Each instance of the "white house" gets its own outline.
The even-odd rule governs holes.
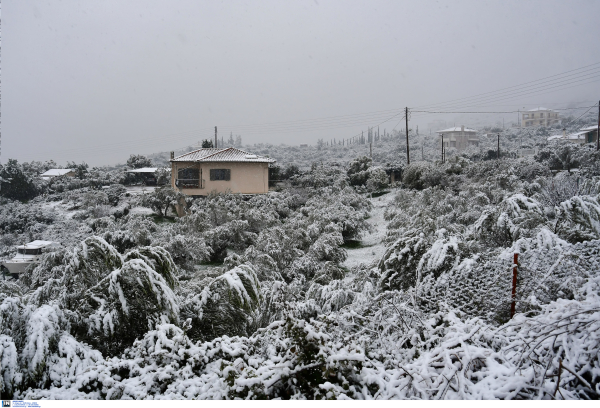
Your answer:
[[[479,138],[476,130],[467,128],[463,125],[459,127],[454,127],[438,131],[437,131],[440,141],[443,134],[444,148],[453,147],[460,151],[464,150],[470,146],[479,146]]]
[[[559,113],[550,109],[542,107],[537,107],[539,108],[532,109],[522,113],[521,123],[521,127],[542,126],[548,126],[556,124],[560,122]]]

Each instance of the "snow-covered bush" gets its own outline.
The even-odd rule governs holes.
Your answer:
[[[387,174],[383,168],[379,167],[371,167],[368,172],[369,176],[367,181],[366,186],[369,191],[380,191],[386,188],[389,183],[389,179]]]
[[[35,175],[26,173],[21,165],[15,159],[9,159],[5,165],[0,165],[0,195],[5,198],[24,201],[34,198],[35,196],[39,194],[40,190],[36,185],[33,178]]]
[[[372,159],[366,156],[364,156],[355,159],[349,163],[347,173],[349,180],[350,185],[355,186],[365,186],[370,177],[369,169],[371,168],[372,164]]]
[[[251,322],[251,315],[259,305],[260,295],[260,285],[256,274],[252,268],[246,265],[233,268],[217,278],[205,280],[199,283],[192,283],[181,289],[180,294],[183,298],[181,309],[181,318],[186,320],[185,326],[188,334],[192,339],[207,341],[219,336],[230,335],[248,335]]]

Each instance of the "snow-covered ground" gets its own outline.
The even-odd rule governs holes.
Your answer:
[[[346,268],[350,269],[361,264],[368,265],[379,260],[383,255],[385,250],[385,246],[382,242],[385,236],[387,223],[384,219],[384,214],[385,210],[395,195],[395,189],[380,197],[370,199],[373,205],[373,209],[371,212],[371,217],[367,220],[371,224],[373,228],[371,232],[365,233],[361,240],[361,246],[358,248],[347,248],[348,257],[343,264]]]

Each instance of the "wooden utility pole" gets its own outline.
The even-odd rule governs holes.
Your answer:
[[[405,111],[406,131],[406,139],[407,159],[407,165],[411,164],[410,163],[409,148],[409,139],[408,134],[409,136],[408,125],[408,107],[405,107]]]
[[[217,126],[215,126],[215,139],[214,148],[217,148],[218,137],[217,134]]]
[[[443,164],[444,162],[444,135],[442,132],[441,137],[441,143],[442,141],[441,148],[441,159]]]
[[[497,139],[497,157],[498,161],[500,157],[500,149],[499,136],[500,136],[498,132]]]

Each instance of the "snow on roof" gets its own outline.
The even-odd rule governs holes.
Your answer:
[[[553,110],[543,107],[540,107],[536,108],[528,110],[528,112],[541,111],[551,111]]]
[[[48,246],[55,243],[52,241],[35,240],[24,245],[20,245],[16,247],[19,249],[34,249],[43,248]]]
[[[443,129],[445,130],[436,131],[436,133],[440,133],[457,132],[463,131],[462,128],[463,127],[451,127],[453,128]],[[464,131],[467,132],[477,132],[476,130],[467,128],[465,126]]]
[[[72,169],[50,169],[40,175],[43,177],[46,177],[61,176],[69,173],[75,171]]]
[[[547,138],[548,141],[562,139],[565,137],[561,134],[562,135],[554,135]]]
[[[574,140],[579,139],[583,139],[584,137],[587,133],[586,131],[579,131],[581,132],[572,133],[568,135],[567,134],[567,139],[571,139]]]
[[[144,168],[135,169],[126,171],[128,173],[154,173],[159,169],[157,168],[144,167]]]
[[[256,155],[236,148],[231,147],[226,149],[205,148],[196,150],[177,157],[171,160],[171,162],[191,162],[189,161],[198,162],[249,162],[270,163],[274,163],[276,160],[269,158]]]
[[[596,130],[598,129],[598,125],[593,125],[585,127],[584,127],[579,130],[581,131],[591,131]]]

